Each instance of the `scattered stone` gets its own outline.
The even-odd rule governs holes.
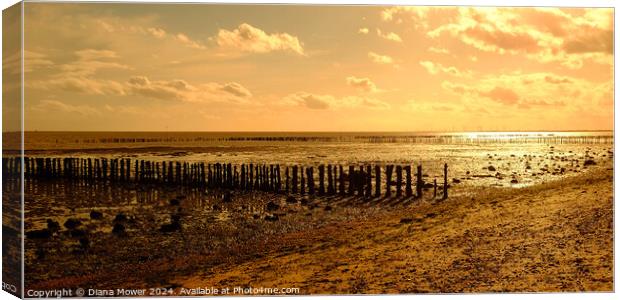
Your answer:
[[[118,213],[115,217],[114,222],[124,222],[128,220],[126,219],[128,219],[126,215],[122,213]]]
[[[90,246],[90,240],[88,238],[84,237],[79,239],[79,242],[82,249],[88,249]]]
[[[92,210],[90,213],[90,218],[94,220],[99,220],[103,218],[103,213],[102,213],[98,211]]]
[[[491,165],[490,167],[489,165],[488,169],[487,167],[488,171],[496,171],[496,168],[495,167]]]
[[[76,228],[82,224],[80,220],[74,218],[70,218],[64,223],[64,227],[71,230]]]
[[[280,209],[280,206],[277,204],[271,201],[267,203],[266,208],[269,211],[274,211]]]
[[[278,221],[279,219],[278,215],[268,215],[263,218],[267,221]]]
[[[296,198],[293,196],[289,196],[286,198],[286,202],[289,203],[293,204],[298,202]]]
[[[596,165],[596,162],[594,160],[590,159],[587,160],[586,159],[583,165],[586,166],[592,165]]]
[[[160,232],[168,233],[171,232],[180,231],[181,229],[182,228],[180,223],[174,221],[168,224],[165,224],[160,227]]]
[[[332,207],[328,205],[329,206],[325,206],[324,210],[327,211],[331,211],[332,209]]]
[[[26,232],[26,234],[27,238],[32,239],[49,239],[52,235],[52,233],[47,229],[44,229],[40,230],[34,230]]]
[[[513,179],[509,182],[512,184],[518,184],[518,180],[517,179]]]
[[[87,236],[87,232],[84,230],[78,229],[74,229],[70,231],[70,236],[74,238],[84,237]]]
[[[170,201],[170,205],[173,206],[178,206],[180,205],[180,201],[177,199],[171,199]]]
[[[457,178],[453,178],[453,183],[457,184],[461,182],[461,180]]]
[[[47,224],[47,229],[51,232],[56,232],[60,230],[60,226],[58,222],[52,220],[52,219],[48,219],[46,220]]]
[[[228,203],[232,202],[232,193],[230,191],[226,191],[223,196],[222,200],[224,203]]]
[[[124,235],[126,230],[124,225],[120,224],[116,223],[118,224],[115,224],[112,230],[112,233],[116,235]]]

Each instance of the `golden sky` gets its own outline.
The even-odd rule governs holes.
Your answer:
[[[25,130],[222,131],[351,131],[606,130],[613,129],[613,9],[603,9],[428,7],[227,5],[184,4],[61,4],[25,3]]]

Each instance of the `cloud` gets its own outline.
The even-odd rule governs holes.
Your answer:
[[[450,53],[448,49],[435,47],[429,47],[428,50],[430,52],[441,54],[448,54]]]
[[[454,95],[459,97],[469,105],[485,107],[493,110],[492,104],[497,104],[496,112],[507,106],[512,106],[524,109],[529,109],[533,107],[554,107],[558,109],[588,110],[602,113],[609,109],[607,105],[613,98],[613,90],[611,82],[597,83],[577,78],[558,75],[546,72],[536,73],[525,73],[516,72],[500,75],[489,75],[471,84],[466,84],[444,81],[441,85],[443,89]]]
[[[444,66],[439,63],[435,63],[430,61],[420,61],[420,65],[426,69],[430,74],[435,75],[442,73],[457,77],[465,77],[469,78],[473,75],[471,71],[462,71],[453,66],[447,67]]]
[[[126,70],[131,69],[127,66],[110,60],[118,57],[114,51],[106,50],[84,49],[73,52],[77,59],[69,63],[57,65],[51,62],[45,64],[49,66],[56,66],[56,70],[49,78],[42,80],[32,80],[26,81],[26,86],[30,88],[34,88],[46,90],[55,90],[100,95],[125,95],[124,88],[122,84],[112,80],[97,78],[94,76],[101,70],[109,69]]]
[[[369,29],[367,28],[360,28],[358,31],[358,33],[363,34],[367,34],[369,33]]]
[[[385,33],[383,32],[379,29],[377,29],[377,35],[382,38],[391,41],[398,42],[402,42],[402,41],[401,37],[397,34],[393,32],[389,32]]]
[[[45,113],[62,112],[63,113],[76,114],[84,116],[92,116],[102,114],[98,110],[90,106],[86,105],[73,105],[64,103],[60,101],[54,100],[43,100],[31,108],[34,110],[39,111]]]
[[[338,109],[347,108],[364,108],[378,110],[383,110],[391,108],[389,104],[380,100],[371,98],[354,96],[347,96],[339,98],[332,95],[323,95],[304,92],[298,92],[300,93],[291,94],[283,98],[283,103],[290,105],[297,105],[316,110]]]
[[[166,37],[166,31],[160,28],[149,27],[147,30],[150,34],[157,38],[161,39],[165,37]]]
[[[613,10],[604,8],[580,9],[534,8],[476,8],[463,7],[455,9],[456,17],[448,20],[441,25],[427,33],[432,38],[447,35],[457,38],[464,43],[485,52],[493,52],[501,54],[523,54],[530,59],[545,63],[550,62],[557,62],[568,68],[574,69],[581,68],[584,60],[591,60],[603,64],[612,64],[613,44]]]
[[[374,52],[370,52],[369,51],[368,56],[374,63],[381,64],[393,64],[394,62],[393,58],[389,56],[385,55],[381,55]]]
[[[479,92],[480,95],[486,97],[503,104],[510,105],[518,103],[519,97],[516,92],[509,88],[501,87],[495,87],[488,91],[483,91]]]
[[[235,82],[231,82],[233,83],[227,83],[225,84],[220,88],[221,90],[242,98],[250,97],[253,95],[246,88],[239,84]]]
[[[239,83],[233,82],[222,84],[213,82],[197,85],[192,85],[183,80],[178,79],[172,80],[159,80],[153,81],[144,76],[134,76],[129,79],[127,83],[127,89],[130,94],[139,95],[148,98],[172,101],[193,102],[220,102],[247,103],[252,96],[251,92]]]
[[[428,112],[432,113],[443,112],[462,111],[462,107],[458,105],[451,103],[436,103],[436,101],[422,101],[410,100],[406,102],[403,108],[406,110],[414,112]]]
[[[202,50],[206,49],[206,46],[205,46],[198,42],[191,39],[186,35],[181,33],[177,33],[179,34],[175,35],[175,39],[185,45],[191,48]]]
[[[350,76],[346,78],[346,81],[348,85],[362,90],[368,92],[373,92],[377,91],[377,88],[375,84],[368,78],[359,78],[354,76]]]
[[[393,21],[397,23],[401,23],[405,20],[411,20],[416,28],[420,27],[425,28],[429,27],[428,23],[427,16],[431,9],[437,9],[426,6],[394,6],[383,10],[381,13],[381,17],[383,21]]]
[[[280,51],[291,52],[300,55],[304,55],[304,50],[301,43],[298,38],[286,33],[279,33],[269,34],[262,30],[244,22],[235,29],[231,31],[223,29],[220,29],[217,35],[214,39],[219,46],[230,49],[253,53],[266,53],[276,51]]]

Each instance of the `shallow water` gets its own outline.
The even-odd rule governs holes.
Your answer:
[[[461,133],[283,133],[264,132],[244,133],[165,133],[151,132],[139,133],[81,132],[75,133],[53,132],[26,132],[26,154],[30,156],[97,158],[126,158],[155,161],[173,161],[244,164],[316,165],[325,164],[356,165],[367,164],[397,164],[422,165],[428,181],[443,181],[443,164],[448,163],[450,180],[456,179],[467,185],[492,185],[519,187],[536,184],[562,176],[568,176],[582,172],[585,159],[594,159],[600,166],[611,167],[613,154],[613,132],[549,132]]]

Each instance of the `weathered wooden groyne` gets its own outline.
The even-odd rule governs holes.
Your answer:
[[[155,184],[251,191],[261,191],[288,194],[327,196],[339,195],[344,196],[357,196],[369,198],[378,197],[421,197],[424,189],[433,188],[433,196],[437,198],[439,189],[443,198],[448,197],[448,165],[444,163],[443,174],[443,184],[438,187],[436,178],[432,183],[425,183],[421,165],[417,165],[414,171],[411,165],[351,165],[347,166],[328,164],[305,166],[298,165],[282,166],[278,164],[241,164],[167,161],[132,160],[127,158],[119,159],[93,158],[59,158],[23,157],[23,167],[19,157],[3,157],[2,162],[3,177],[20,177],[22,172],[25,179],[37,178],[42,180],[63,178],[71,180],[102,181],[125,183]]]

